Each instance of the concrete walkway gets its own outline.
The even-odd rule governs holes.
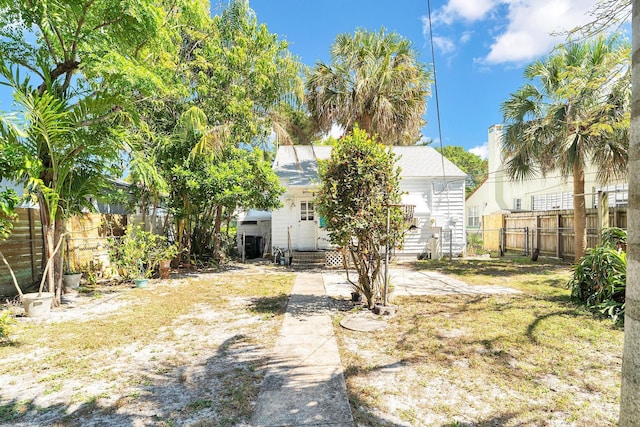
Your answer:
[[[411,268],[393,267],[389,271],[390,281],[394,288],[393,295],[398,296],[433,295],[462,294],[468,295],[489,294],[520,294],[519,290],[503,286],[488,286],[472,285],[447,275],[433,271],[423,270],[415,270]],[[323,271],[323,278],[328,295],[334,297],[350,297],[352,287],[346,279],[346,273],[342,270]],[[351,271],[350,276],[351,280],[357,280],[357,274]]]
[[[336,339],[333,329],[326,293],[321,273],[299,272],[296,276],[294,285],[280,333],[274,349],[273,354],[260,390],[256,406],[251,422],[251,426],[273,427],[280,426],[311,426],[354,427],[354,422],[349,405],[345,382]]]

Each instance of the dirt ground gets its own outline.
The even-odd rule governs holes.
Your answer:
[[[135,298],[131,298],[131,289],[123,288],[103,295],[98,298],[85,295],[68,295],[62,307],[54,309],[46,319],[18,317],[19,328],[13,345],[23,348],[2,359],[0,379],[0,424],[19,426],[161,426],[186,425],[207,426],[242,425],[249,418],[264,372],[263,366],[282,317],[269,316],[247,309],[251,302],[251,297],[236,297],[229,300],[228,309],[222,310],[203,302],[159,329],[152,342],[134,340],[124,345],[106,346],[96,351],[79,351],[78,356],[61,365],[50,359],[66,357],[44,346],[24,343],[19,331],[24,328],[81,323],[88,328],[138,304]],[[202,276],[201,279],[219,282],[225,277],[236,280],[243,275],[264,277],[270,270],[259,271],[256,267]],[[178,278],[151,283],[152,292],[159,294],[183,291],[189,279]]]
[[[262,284],[267,291],[273,278],[288,274],[275,266],[256,265],[235,267],[225,272],[191,274],[151,283],[147,290],[136,290],[126,287],[95,295],[69,295],[65,304],[45,319],[18,318],[19,326],[14,345],[0,347],[0,425],[28,426],[246,426],[251,417],[270,352],[283,318],[266,306],[274,294],[264,294],[256,305],[256,294],[229,291],[223,305],[205,297],[201,303],[191,304],[177,316],[169,315],[151,337],[141,335],[124,342],[104,343],[114,337],[98,336],[85,348],[70,348],[68,356],[28,338],[31,329],[50,328],[73,327],[104,332],[104,323],[116,322],[119,315],[139,309],[144,292],[163,298],[186,293],[196,281],[206,293],[207,284],[233,283]],[[496,304],[496,319],[509,319],[504,310],[524,309],[539,299],[505,294],[495,299],[482,296],[452,299],[445,296],[406,300],[400,313],[389,321],[389,327],[371,335],[342,330],[338,332],[353,411],[358,426],[436,426],[440,427],[501,426],[568,426],[615,425],[620,361],[617,340],[600,352],[594,342],[580,338],[589,354],[566,375],[554,371],[553,360],[561,361],[570,357],[558,349],[530,344],[546,358],[552,359],[548,374],[545,368],[533,369],[523,354],[513,359],[508,347],[492,348],[488,343],[506,341],[507,337],[479,339],[472,331],[474,324],[465,318],[486,305]],[[568,322],[579,314],[564,307],[558,316],[547,318],[544,310],[540,315],[543,322]],[[338,299],[333,303],[337,320],[353,307],[350,301]],[[536,310],[557,307],[550,302],[540,302]],[[599,333],[622,335],[606,328]],[[143,329],[145,320],[132,318]],[[548,360],[533,361],[544,367]]]

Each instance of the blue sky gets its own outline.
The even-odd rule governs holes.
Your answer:
[[[524,83],[522,75],[525,65],[549,53],[565,36],[551,36],[591,20],[589,12],[599,0],[431,0],[431,10],[442,136],[443,145],[459,145],[480,155],[486,150],[487,129],[494,124],[501,123],[500,104]],[[382,27],[398,33],[412,42],[421,62],[432,63],[429,33],[427,0],[330,0],[314,1],[292,0],[250,0],[250,5],[256,13],[258,21],[266,24],[271,32],[288,41],[290,51],[309,67],[320,61],[329,62],[329,49],[338,33],[352,33],[358,28],[376,30]],[[435,94],[434,90],[427,102],[427,123],[422,132],[427,137],[439,141]]]

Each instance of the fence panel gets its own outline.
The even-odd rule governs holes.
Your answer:
[[[12,233],[6,241],[1,242],[0,249],[12,268],[19,284],[24,287],[38,281],[41,275],[43,260],[43,243],[42,228],[39,216],[39,211],[35,209],[16,208],[17,219],[13,223]],[[10,273],[3,263],[0,267],[0,295],[12,295],[16,293]]]
[[[555,210],[557,211],[523,212],[504,214],[500,243],[500,249],[506,252],[529,254],[537,248],[540,255],[557,257],[565,259],[574,259],[575,253],[574,234],[574,215],[573,210]],[[600,243],[600,237],[598,231],[598,214],[597,209],[587,209],[587,247],[594,247]],[[626,208],[615,207],[609,209],[609,225],[626,229],[627,219],[627,213]],[[494,216],[484,216],[483,221],[483,227],[495,226]],[[496,250],[490,245],[484,245],[483,250]]]
[[[126,216],[120,215],[87,213],[70,218],[66,224],[68,235],[68,240],[63,247],[63,261],[66,269],[88,269],[85,271],[95,271],[99,267],[105,267],[109,265],[109,255],[107,237],[122,235],[127,222]],[[43,239],[42,228],[38,209],[30,209],[16,208],[17,219],[13,221],[13,229],[8,239],[0,243],[0,250],[6,258],[14,272],[19,285],[24,290],[34,283],[39,282],[43,265]],[[0,295],[15,295],[16,293],[11,276],[3,262],[0,268]]]

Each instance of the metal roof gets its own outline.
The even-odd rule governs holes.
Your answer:
[[[307,186],[318,183],[318,160],[325,160],[331,157],[332,146],[296,145],[294,146],[280,146],[275,157],[273,168],[279,177],[288,181],[289,186]],[[428,146],[395,146],[391,148],[398,157],[398,165],[401,169],[401,177],[465,178],[466,174],[455,165],[447,159],[442,157],[436,150]]]

